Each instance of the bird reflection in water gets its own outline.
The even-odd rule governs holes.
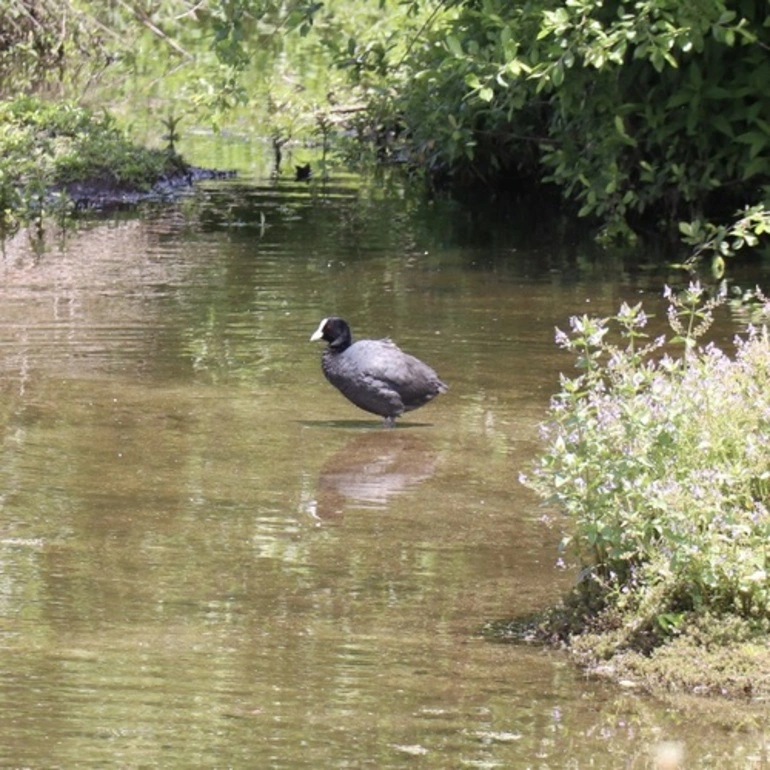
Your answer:
[[[317,519],[330,519],[342,514],[346,508],[363,508],[384,509],[393,497],[405,492],[428,479],[435,473],[439,460],[439,454],[424,440],[411,435],[398,435],[393,432],[374,431],[356,436],[326,461],[320,472],[314,498],[306,501],[303,509]]]

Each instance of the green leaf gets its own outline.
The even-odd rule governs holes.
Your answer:
[[[703,82],[703,78],[702,73],[697,61],[693,59],[688,66],[688,78],[694,89],[699,89]]]
[[[481,88],[481,83],[479,78],[476,73],[471,72],[465,75],[465,82],[471,89],[476,90]]]
[[[675,633],[681,625],[684,618],[684,613],[665,612],[656,616],[656,621],[661,629],[666,633],[671,634]]]
[[[667,51],[663,54],[665,59],[673,68],[678,69],[678,63],[676,59],[670,52]]]
[[[705,97],[716,100],[734,99],[734,95],[732,91],[723,87],[714,85],[705,90]]]
[[[750,159],[753,159],[762,152],[767,150],[770,145],[770,135],[759,131],[748,131],[736,137],[736,141],[745,144],[749,145],[750,151]]]
[[[532,68],[524,62],[518,59],[512,59],[506,63],[505,68],[508,73],[514,76],[519,76],[522,72],[525,74],[529,74],[532,72]]]
[[[734,132],[730,122],[723,114],[718,114],[711,116],[711,126],[721,133],[724,134],[730,138],[734,138]]]
[[[666,102],[666,109],[673,109],[690,103],[693,97],[691,90],[680,89],[673,94]]]
[[[494,96],[494,92],[492,88],[488,87],[480,88],[479,94],[479,98],[483,101],[488,103],[491,102]]]
[[[744,181],[758,174],[766,175],[770,170],[770,162],[766,156],[756,156],[743,168],[741,179]]]
[[[449,35],[446,39],[446,44],[450,52],[459,58],[463,56],[463,50],[462,45],[460,41],[457,37],[453,35]]]
[[[637,141],[626,132],[624,120],[619,114],[614,117],[614,122],[615,128],[618,133],[629,146],[637,146]]]

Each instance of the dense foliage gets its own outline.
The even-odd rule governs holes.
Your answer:
[[[709,236],[707,220],[728,224],[736,210],[763,211],[770,192],[770,8],[764,0],[699,0],[682,4],[661,0],[535,0],[523,4],[497,0],[333,0],[284,3],[277,0],[164,0],[151,4],[131,2],[0,0],[0,96],[31,88],[104,95],[128,73],[145,81],[151,98],[187,121],[205,118],[219,125],[254,115],[277,151],[290,139],[357,133],[378,141],[396,139],[396,147],[379,147],[382,153],[427,170],[430,178],[464,190],[481,183],[491,191],[511,187],[526,195],[539,185],[555,189],[574,212],[597,219],[607,235],[627,235],[649,226],[675,232],[678,219],[689,221],[688,237]]]
[[[671,3],[664,0],[572,0],[566,3],[510,3],[500,0],[459,3],[432,26],[404,63],[403,82],[394,100],[428,163],[463,183],[477,177],[497,186],[505,178],[525,189],[535,180],[554,183],[582,215],[594,215],[616,227],[651,221],[673,223],[679,217],[723,216],[744,203],[760,203],[767,197],[770,181],[770,96],[765,85],[770,77],[770,6],[754,0],[702,0],[692,3]]]
[[[704,290],[696,283],[679,297],[667,290],[673,339],[644,340],[647,317],[641,307],[623,306],[614,319],[572,318],[570,333],[557,331],[557,344],[574,354],[582,373],[575,377],[562,376],[560,393],[552,401],[550,420],[544,427],[546,448],[527,481],[566,516],[565,551],[581,570],[584,596],[601,596],[604,612],[623,617],[621,647],[635,636],[659,640],[678,633],[699,617],[737,616],[745,620],[770,621],[770,567],[767,544],[770,527],[770,339],[767,325],[770,301],[760,293],[755,308],[760,325],[749,327],[732,357],[712,344],[700,345],[697,340],[706,332],[719,297],[704,303]],[[682,345],[681,355],[662,352]],[[609,339],[619,330],[619,340]]]

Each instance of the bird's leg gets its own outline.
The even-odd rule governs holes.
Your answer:
[[[395,417],[391,416],[387,416],[385,417],[384,418],[384,424],[383,422],[384,427],[389,428],[395,428]]]

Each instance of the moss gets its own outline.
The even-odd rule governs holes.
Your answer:
[[[688,613],[682,619],[676,631],[667,633],[650,627],[644,617],[634,612],[625,612],[600,600],[595,592],[576,589],[559,605],[537,615],[489,625],[487,634],[499,640],[542,643],[565,648],[588,673],[658,695],[675,694],[718,696],[764,701],[770,698],[770,631],[767,620],[749,621],[734,614]]]
[[[630,652],[619,656],[616,662],[617,674],[623,679],[637,681],[646,689],[652,691],[664,690],[705,695],[719,695],[731,697],[754,697],[765,701],[770,695],[770,650],[762,640],[733,644],[722,647],[705,647],[685,637],[676,639],[658,649],[649,657]]]
[[[749,697],[764,700],[770,697],[770,640],[762,624],[752,625],[737,617],[704,615],[692,618],[683,631],[655,648],[650,654],[642,654],[634,650],[628,650],[617,655],[614,661],[617,676],[637,682],[647,690],[681,692],[705,695],[719,695],[731,697]]]

